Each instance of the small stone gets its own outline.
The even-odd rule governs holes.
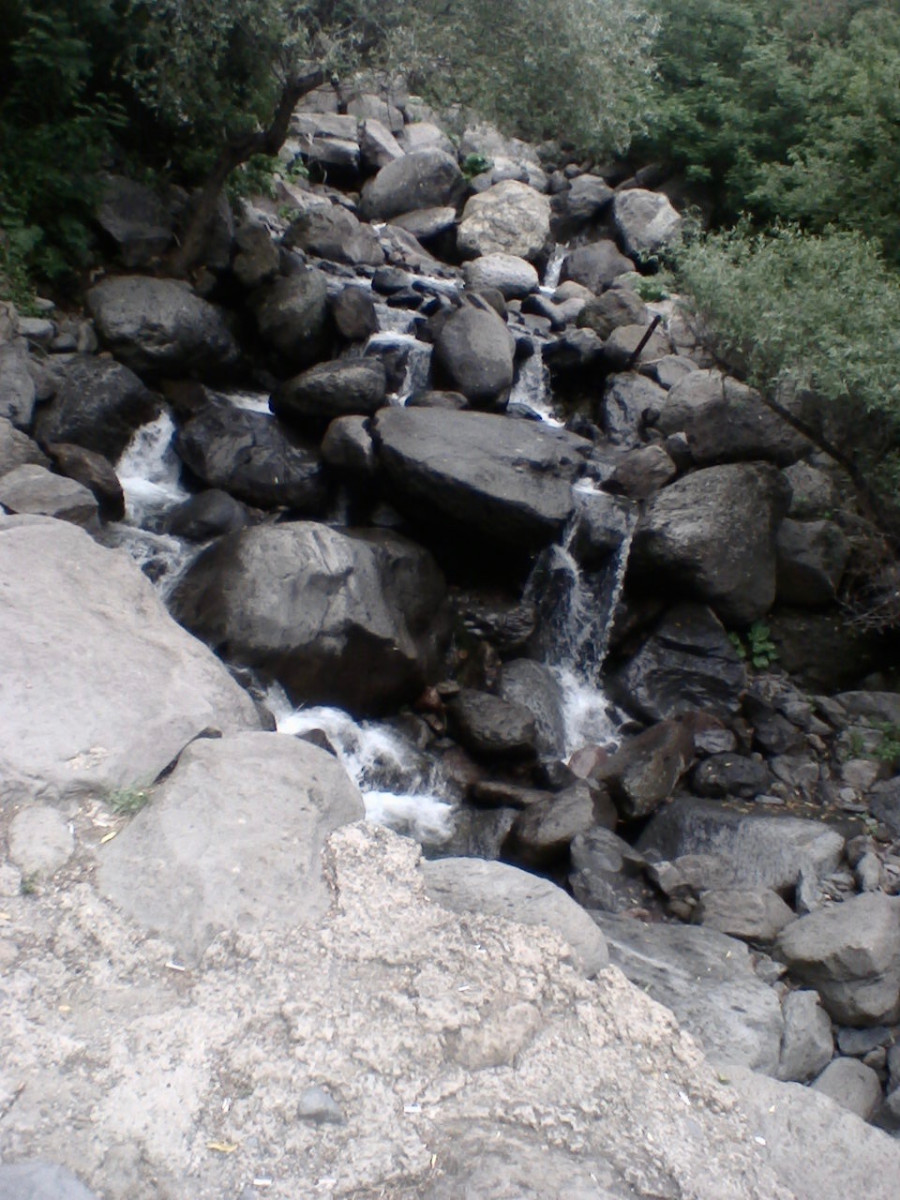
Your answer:
[[[346,1123],[341,1108],[331,1095],[322,1087],[312,1086],[302,1093],[298,1102],[297,1111],[298,1118],[316,1124],[331,1124],[342,1125]]]
[[[882,1101],[882,1089],[877,1074],[855,1058],[837,1058],[830,1063],[812,1085],[814,1089],[831,1097],[836,1103],[860,1116],[864,1120],[868,1120]]]

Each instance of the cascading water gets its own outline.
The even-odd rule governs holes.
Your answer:
[[[540,289],[546,294],[552,294],[559,285],[562,266],[570,248],[566,245],[556,244],[547,262]]]
[[[509,397],[510,404],[520,404],[537,413],[546,424],[560,428],[562,424],[554,414],[551,400],[549,372],[538,349],[520,365],[517,376]]]

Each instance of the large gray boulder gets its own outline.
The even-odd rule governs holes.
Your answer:
[[[448,858],[423,863],[422,869],[427,893],[432,900],[453,911],[499,917],[525,925],[543,925],[555,930],[570,947],[575,965],[590,978],[610,962],[604,937],[593,920],[563,889],[549,881],[507,864],[470,858]]]
[[[153,420],[159,414],[160,398],[147,388],[132,370],[111,358],[77,354],[57,372],[57,386],[54,398],[39,411],[35,424],[35,436],[44,443],[55,442],[73,443],[103,455],[113,461],[119,458],[137,428]]]
[[[364,265],[379,266],[384,262],[385,255],[374,230],[368,225],[362,223],[342,205],[332,204],[331,206],[312,209],[298,217],[285,233],[283,241],[286,246],[298,248],[317,257],[356,266]]]
[[[765,460],[784,466],[794,463],[810,449],[810,443],[780,416],[764,403],[757,391],[716,370],[698,370],[690,373],[672,387],[660,412],[656,427],[665,435],[684,433],[693,462],[702,466],[735,461]]]
[[[681,217],[664,194],[634,187],[616,193],[613,199],[613,217],[616,229],[628,254],[637,259],[652,257],[677,238],[681,225]]]
[[[173,942],[185,960],[194,964],[218,932],[263,926],[298,931],[322,917],[329,904],[329,890],[322,876],[321,849],[330,831],[364,817],[362,796],[334,757],[307,742],[273,733],[249,732],[215,740],[200,739],[184,751],[174,772],[153,793],[150,802],[100,854],[97,882],[100,889],[139,925]],[[281,847],[291,846],[291,853],[277,852]]]
[[[476,405],[489,406],[491,402],[505,399],[514,377],[514,342],[505,322],[487,302],[475,297],[452,313],[441,322],[435,340],[435,363],[445,373],[450,388],[460,392]]]
[[[87,292],[86,303],[101,340],[121,362],[139,374],[178,376],[221,372],[237,359],[238,349],[225,323],[222,310],[196,295],[187,284],[175,280],[140,276],[108,277]]]
[[[327,356],[330,336],[330,315],[326,277],[317,268],[308,267],[266,285],[253,294],[251,302],[262,339],[281,354],[287,363],[298,369],[309,366]]]
[[[845,841],[840,834],[817,821],[782,815],[770,815],[748,808],[687,796],[680,796],[654,816],[639,839],[638,848],[646,853],[652,850],[667,861],[688,854],[712,854],[726,861],[732,872],[731,886],[768,886],[783,894],[795,888],[802,871],[819,878],[837,869]]]
[[[327,496],[327,486],[322,462],[316,450],[295,438],[272,416],[239,408],[223,400],[212,400],[180,428],[174,443],[180,458],[207,487],[225,489],[237,498],[251,505],[264,508],[287,506],[309,515],[318,515],[323,509]]]
[[[209,727],[228,732],[259,728],[254,704],[207,649],[173,622],[147,580],[126,555],[101,548],[89,536],[68,523],[42,518],[0,518],[0,641],[4,648],[0,687],[0,707],[5,715],[0,733],[0,803],[14,803],[40,798],[52,801],[74,794],[111,791],[152,782],[192,738]]]
[[[605,433],[614,444],[630,447],[643,446],[643,434],[647,426],[655,424],[657,416],[663,409],[667,401],[667,393],[660,385],[636,372],[629,371],[612,375],[606,381],[600,403],[600,419]]]
[[[635,267],[634,261],[622,254],[612,240],[604,239],[578,248],[568,254],[563,263],[560,277],[562,282],[570,280],[581,284],[598,294],[612,285],[617,276],[633,271]]]
[[[364,219],[385,221],[396,215],[416,210],[458,204],[465,192],[465,180],[454,157],[440,149],[427,149],[406,155],[386,164],[363,188],[360,205],[360,212]]]
[[[828,1012],[839,1023],[852,1026],[891,1024],[900,1018],[900,901],[880,893],[869,893],[853,897],[836,906],[821,909],[801,918],[782,932],[775,946],[775,955],[786,963],[792,976],[817,988]]]
[[[764,617],[774,602],[776,590],[775,534],[789,503],[789,488],[778,470],[765,462],[710,467],[693,473],[666,487],[650,501],[635,538],[634,558],[646,571],[660,574],[676,586],[710,604],[724,622],[744,626]]]
[[[445,583],[429,553],[403,537],[382,531],[351,535],[314,522],[295,522],[254,528],[227,536],[208,549],[186,573],[173,599],[173,608],[180,621],[234,662],[262,669],[283,684],[295,701],[334,703],[356,712],[383,710],[414,698],[433,669],[441,627],[438,619]]]
[[[500,253],[533,261],[541,257],[550,244],[550,200],[527,184],[514,180],[505,180],[470,198],[465,206],[457,233],[457,246],[462,256],[471,257]]]
[[[831,1021],[821,1004],[821,999],[815,990],[800,989],[786,993],[782,1003],[784,1029],[777,1077],[782,1081],[807,1082],[819,1074],[831,1060],[834,1052],[834,1039]]]
[[[562,688],[556,677],[545,664],[531,659],[515,659],[505,663],[501,669],[498,690],[500,698],[523,706],[530,711],[535,721],[536,747],[541,755],[559,758],[565,753],[564,697]]]
[[[280,385],[271,397],[270,407],[277,416],[287,421],[320,427],[334,419],[349,415],[371,415],[385,403],[387,382],[385,367],[379,359],[367,358],[319,364]]]
[[[378,457],[387,478],[403,503],[427,508],[488,537],[528,546],[544,545],[559,535],[573,508],[571,484],[580,475],[592,451],[591,442],[564,431],[496,415],[432,409],[389,409],[380,410],[373,422]]]
[[[718,932],[695,926],[646,924],[630,918],[604,913],[592,914],[607,939],[611,961],[650,996],[672,1010],[683,1027],[700,1041],[709,1057],[715,1064],[741,1064],[772,1075],[777,1071],[783,1024],[778,994],[755,975],[749,950],[743,943]]]

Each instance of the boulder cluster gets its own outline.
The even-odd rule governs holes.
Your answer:
[[[649,275],[682,221],[668,197],[618,166],[588,168],[473,124],[454,142],[414,97],[327,88],[309,96],[294,117],[276,197],[224,207],[191,283],[166,277],[162,266],[184,204],[111,176],[98,219],[111,259],[77,311],[25,318],[0,305],[0,920],[0,956],[13,1000],[56,985],[64,1006],[35,1033],[34,1000],[16,1007],[13,1048],[0,1061],[0,1132],[11,1113],[0,1196],[87,1197],[77,1180],[38,1178],[35,1154],[68,1164],[108,1197],[406,1196],[497,1195],[498,1179],[520,1179],[520,1194],[597,1196],[799,1197],[880,1196],[868,1167],[897,1180],[897,1145],[855,1118],[900,1131],[900,695],[890,689],[879,644],[847,627],[838,605],[863,523],[843,470],[764,397],[716,367],[677,300],[650,301]],[[413,745],[454,806],[453,831],[426,850],[358,825],[364,806],[322,729],[281,737],[264,700],[275,684],[293,706],[336,705],[356,719],[384,718]],[[602,669],[611,714],[604,739],[572,732],[571,694]],[[101,1032],[92,1073],[84,1040],[92,1006],[133,1026],[132,1062]],[[177,477],[173,489],[128,475],[152,430]],[[40,1112],[50,1095],[96,1125],[71,1148]],[[73,986],[94,912],[98,945],[79,989]],[[177,1014],[187,995],[208,1047],[192,1041]],[[738,1099],[730,1099],[683,1029],[694,1036]],[[63,1044],[68,1058],[25,1084]],[[146,1005],[105,996],[142,988]],[[678,1018],[633,991],[610,964]]]

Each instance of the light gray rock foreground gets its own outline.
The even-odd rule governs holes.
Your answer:
[[[573,509],[571,484],[581,474],[592,450],[591,442],[565,431],[546,428],[540,424],[495,415],[430,409],[393,408],[380,411],[373,422],[378,457],[390,482],[403,499],[420,507],[424,502],[434,510],[489,537],[532,546],[548,543],[558,535]]]
[[[756,976],[745,944],[715,931],[699,927],[663,924],[654,925],[607,913],[594,913],[594,917],[607,940],[611,961],[654,999],[672,1009],[682,1026],[702,1043],[710,1060],[719,1064],[737,1063],[772,1074],[777,1071],[783,1027],[781,1008],[776,992]]]
[[[151,801],[117,837],[99,850],[98,888],[141,927],[175,943],[182,958],[194,964],[221,929],[245,929],[265,925],[297,932],[318,920],[328,908],[329,894],[321,873],[320,852],[326,836],[336,828],[364,817],[364,805],[357,789],[334,757],[309,743],[274,733],[252,732],[215,740],[198,739],[182,755],[174,772],[153,792]]]
[[[56,1165],[37,1161],[33,1162],[0,1165],[0,1200],[96,1200],[95,1193],[91,1192],[74,1176],[64,1168]]]
[[[794,1084],[780,1083],[742,1068],[728,1068],[727,1075],[740,1108],[756,1141],[763,1144],[762,1154],[797,1200],[845,1200],[853,1195],[873,1200],[896,1200],[900,1166],[900,1145],[894,1140],[816,1091]]]
[[[382,530],[350,535],[313,521],[254,527],[225,537],[204,552],[183,578],[172,600],[174,613],[189,628],[236,663],[262,669],[283,684],[296,702],[336,703],[358,713],[378,711],[415,698],[434,665],[441,628],[439,612],[444,596],[444,579],[429,553],[406,538]]]
[[[423,863],[422,867],[427,893],[431,899],[455,912],[499,917],[525,925],[546,926],[556,931],[570,946],[575,964],[589,978],[609,964],[609,954],[603,934],[584,909],[560,888],[548,880],[503,863],[471,858],[447,858]]]
[[[188,374],[225,368],[237,358],[237,347],[225,324],[221,310],[199,297],[185,284],[175,280],[136,276],[121,276],[106,279],[87,293],[86,302],[102,342],[127,366],[138,373]]]
[[[87,534],[67,523],[45,518],[0,518],[0,643],[3,647],[0,675],[0,801],[54,800],[88,790],[112,790],[152,781],[198,733],[211,726],[228,733],[260,727],[253,703],[212,654],[171,619],[149,582],[126,555],[101,548]]]
[[[0,504],[11,513],[50,516],[85,527],[95,522],[98,515],[98,504],[93,494],[85,486],[67,477],[54,474],[39,464],[30,463],[19,466],[0,478]]]
[[[506,1165],[525,1196],[551,1200],[571,1169],[572,1197],[613,1200],[682,1195],[704,1200],[790,1200],[735,1106],[732,1088],[720,1085],[692,1040],[678,1030],[672,1016],[608,968],[590,982],[569,965],[571,948],[550,930],[471,912],[461,916],[426,898],[416,845],[387,832],[355,824],[332,834],[324,859],[332,906],[317,928],[285,930],[278,918],[217,937],[195,970],[178,970],[168,941],[145,935],[91,888],[88,853],[84,872],[59,893],[4,897],[6,967],[2,979],[4,1021],[0,1025],[0,1095],[18,1096],[3,1115],[5,1163],[41,1158],[61,1163],[106,1200],[218,1200],[242,1195],[253,1178],[271,1181],[264,1194],[278,1200],[318,1195],[449,1198],[507,1194]],[[346,1124],[299,1119],[298,1104],[315,1087],[329,1093]],[[86,840],[97,843],[87,812]],[[35,1003],[35,996],[52,996],[61,1003]]]

